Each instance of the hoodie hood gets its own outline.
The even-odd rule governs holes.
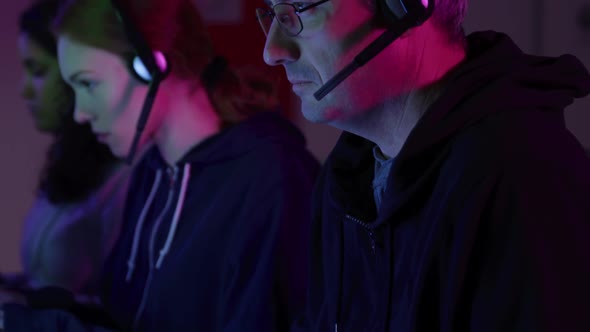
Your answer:
[[[576,99],[590,94],[590,75],[582,63],[572,55],[563,55],[559,57],[544,57],[527,55],[505,34],[488,31],[471,34],[467,39],[467,60],[444,79],[448,82],[440,98],[432,105],[410,135],[400,157],[407,158],[420,154],[431,146],[435,145],[453,135],[458,131],[493,113],[511,111],[528,111],[532,110],[561,112]]]
[[[203,165],[215,163],[236,158],[251,151],[264,144],[277,143],[288,146],[294,149],[305,149],[306,142],[304,137],[298,129],[290,122],[276,112],[264,112],[252,116],[248,119],[234,125],[223,130],[219,133],[208,138],[193,148],[183,157],[176,163],[176,167],[187,163]],[[159,169],[167,168],[168,166],[155,146],[146,156],[152,168]]]
[[[385,199],[389,202],[379,214],[379,218],[371,227],[377,227],[393,214],[399,212],[413,198],[429,188],[446,156],[450,139],[468,127],[495,113],[527,111],[561,112],[576,99],[590,94],[590,75],[582,63],[572,55],[563,55],[559,57],[543,57],[524,54],[506,34],[489,31],[473,33],[467,37],[466,60],[444,77],[445,85],[440,96],[428,109],[412,131],[397,157],[389,179]],[[347,208],[346,213],[358,216],[367,220],[374,220],[378,215],[372,200],[358,201],[359,197],[372,197],[372,189],[366,185],[372,178],[374,161],[371,150],[375,144],[351,133],[343,133],[330,158],[330,173],[335,177],[331,194]]]

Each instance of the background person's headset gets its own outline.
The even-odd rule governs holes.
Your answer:
[[[379,16],[379,20],[385,24],[387,30],[358,54],[349,65],[340,71],[314,93],[315,99],[319,101],[335,88],[356,70],[366,63],[382,51],[389,45],[407,31],[412,28],[420,25],[426,21],[431,15],[434,9],[434,5],[435,0],[376,0],[376,11]]]
[[[132,74],[140,81],[149,85],[148,93],[144,101],[140,115],[136,127],[136,132],[130,149],[127,156],[126,160],[128,164],[132,163],[142,133],[145,127],[160,84],[170,71],[170,65],[162,51],[152,50],[146,41],[131,20],[131,18],[117,0],[111,0],[111,4],[115,11],[122,25],[128,40],[135,54],[129,59],[128,67]]]

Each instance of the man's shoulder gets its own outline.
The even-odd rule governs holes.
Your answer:
[[[464,172],[474,173],[500,173],[505,176],[520,177],[529,177],[535,175],[553,175],[560,173],[565,176],[579,169],[584,163],[590,170],[590,161],[576,137],[568,131],[563,122],[563,115],[551,112],[513,110],[495,114],[467,128],[453,138],[450,151],[449,162]]]

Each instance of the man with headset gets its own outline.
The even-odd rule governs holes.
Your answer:
[[[313,3],[278,2],[267,2],[268,8],[257,10],[258,19],[267,37],[263,59],[270,65],[283,65],[294,92],[301,98],[303,115],[311,121],[329,124],[344,131],[326,163],[314,195],[314,222],[311,240],[311,268],[307,312],[298,327],[305,331],[590,331],[590,205],[590,162],[582,147],[564,125],[563,108],[590,92],[590,76],[582,64],[570,54],[555,58],[525,55],[506,35],[489,31],[464,36],[461,25],[468,0],[324,0]]]

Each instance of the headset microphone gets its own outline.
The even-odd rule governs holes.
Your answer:
[[[116,0],[112,0],[111,3],[119,19],[122,24],[128,40],[136,54],[130,59],[128,66],[131,73],[140,81],[149,85],[148,92],[144,101],[140,115],[136,126],[136,130],[132,144],[127,156],[126,161],[129,165],[132,163],[138,147],[139,141],[147,122],[160,84],[170,71],[170,67],[165,56],[162,52],[152,50],[149,46],[147,42],[136,28],[122,6]]]

